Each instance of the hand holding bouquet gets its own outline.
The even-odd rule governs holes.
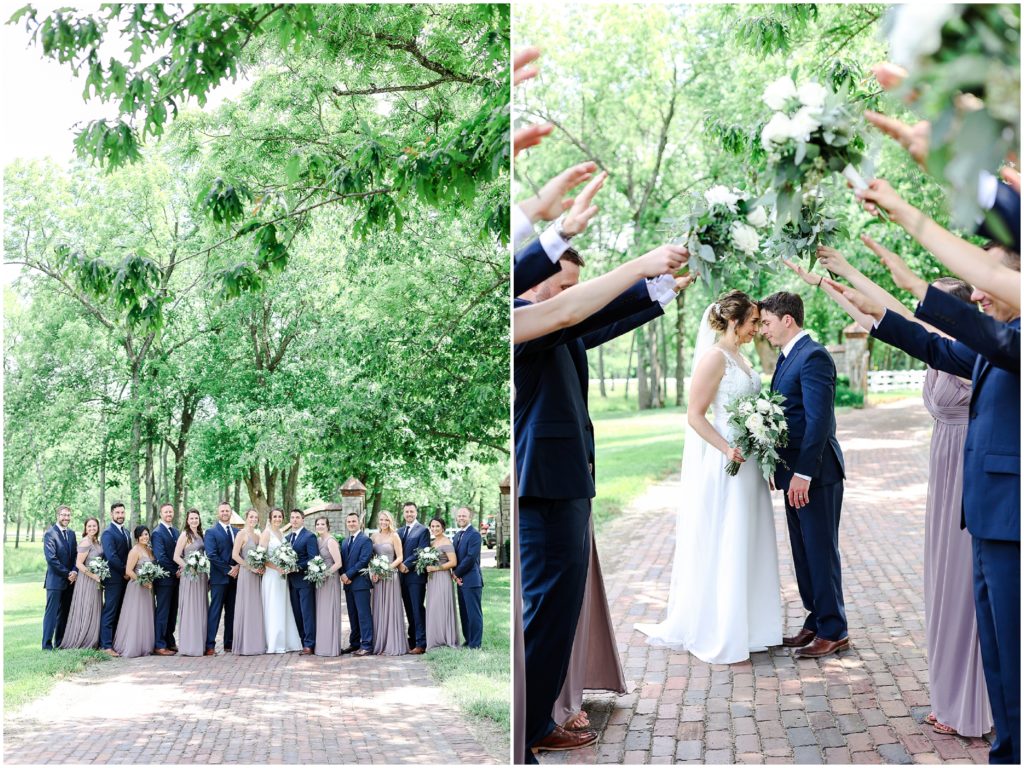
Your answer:
[[[738,432],[734,443],[747,458],[753,457],[759,465],[766,480],[770,480],[780,460],[777,448],[785,446],[788,441],[788,426],[784,416],[783,402],[784,398],[780,393],[766,390],[758,394],[737,399],[727,406],[729,417],[728,424]],[[731,460],[726,467],[726,472],[731,476],[736,476],[741,464]]]
[[[96,576],[98,581],[97,585],[101,590],[103,581],[110,577],[111,573],[108,562],[103,557],[95,557],[87,563],[88,570]]]
[[[376,554],[370,560],[367,567],[361,570],[360,572],[368,575],[372,581],[387,580],[394,576],[395,570],[391,568],[391,560],[386,554]]]
[[[324,584],[328,577],[328,568],[322,556],[317,555],[309,560],[304,578],[304,580],[308,581],[318,588]]]
[[[206,553],[200,550],[196,550],[187,556],[185,560],[184,574],[192,580],[198,580],[201,575],[209,575],[210,571],[210,561]]]
[[[422,574],[427,572],[427,568],[431,566],[437,566],[440,558],[440,551],[433,547],[428,546],[419,550],[416,556],[415,568],[417,573]]]
[[[298,570],[298,557],[296,552],[288,542],[283,542],[270,556],[270,561],[281,570],[284,575]]]
[[[155,580],[168,577],[169,573],[157,563],[152,561],[147,561],[138,566],[136,573],[136,580],[143,587],[151,589],[152,584]]]
[[[261,546],[257,546],[249,550],[246,556],[246,563],[248,567],[257,572],[264,572],[267,558],[267,549]]]

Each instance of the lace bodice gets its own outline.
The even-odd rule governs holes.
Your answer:
[[[708,354],[721,354],[725,360],[725,370],[712,403],[712,423],[716,430],[732,444],[735,430],[728,426],[729,415],[726,409],[728,404],[739,398],[755,394],[761,390],[760,376],[752,368],[748,373],[731,354],[716,346]]]

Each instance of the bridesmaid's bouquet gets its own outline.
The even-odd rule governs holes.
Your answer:
[[[317,588],[323,585],[326,581],[328,577],[328,568],[322,556],[317,555],[309,560],[304,578],[304,580],[311,582]]]
[[[246,556],[246,562],[249,567],[257,571],[261,571],[265,569],[267,554],[267,549],[261,546],[257,546],[249,550]]]
[[[270,561],[285,573],[290,573],[298,570],[298,557],[296,552],[288,542],[284,542],[270,554]]]
[[[788,427],[783,410],[784,396],[777,392],[765,390],[758,394],[739,398],[730,403],[726,409],[729,414],[729,424],[737,431],[736,444],[746,458],[754,458],[759,465],[766,480],[770,480],[781,459],[776,449],[788,443]],[[740,466],[738,462],[730,461],[725,470],[731,477],[738,473]]]
[[[185,559],[184,574],[192,580],[198,580],[201,575],[209,575],[210,571],[210,561],[206,553],[201,550],[197,550],[189,554]]]
[[[426,547],[419,550],[416,557],[415,568],[417,573],[422,574],[426,572],[427,567],[432,566],[438,566],[440,558],[440,551],[434,547]]]
[[[370,560],[367,567],[359,571],[371,577],[375,576],[379,579],[384,580],[390,579],[396,572],[391,567],[391,560],[386,554],[376,554]]]
[[[108,562],[104,558],[96,557],[91,560],[87,563],[87,567],[90,572],[97,576],[100,582],[105,580],[110,577],[111,573]],[[102,583],[97,584],[99,589],[102,589]]]
[[[136,572],[136,579],[139,584],[144,587],[150,587],[155,580],[166,578],[170,575],[166,570],[157,563],[152,561],[148,561],[140,565]]]

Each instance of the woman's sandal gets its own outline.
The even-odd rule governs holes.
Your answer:
[[[927,723],[934,725],[937,721],[934,712],[930,712],[924,719]]]
[[[566,730],[571,731],[578,731],[590,729],[590,724],[589,719],[584,711],[580,711],[566,721],[562,727]]]
[[[940,734],[954,736],[959,735],[957,731],[952,727],[944,724],[936,720],[932,725],[934,731]]]

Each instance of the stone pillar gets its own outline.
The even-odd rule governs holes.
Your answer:
[[[506,476],[499,486],[500,494],[500,499],[498,511],[495,521],[496,533],[495,547],[496,553],[496,566],[500,568],[509,568],[511,564],[509,559],[511,532],[510,475]]]
[[[361,527],[365,522],[365,506],[366,488],[357,478],[349,478],[341,488],[342,501],[337,530],[343,533],[347,530],[345,526],[345,518],[352,512],[359,514]],[[333,530],[336,523],[332,518],[331,525]]]
[[[869,357],[867,343],[868,331],[856,323],[854,323],[844,329],[845,346],[845,373],[849,377],[851,389],[861,392],[864,396],[866,405]]]

